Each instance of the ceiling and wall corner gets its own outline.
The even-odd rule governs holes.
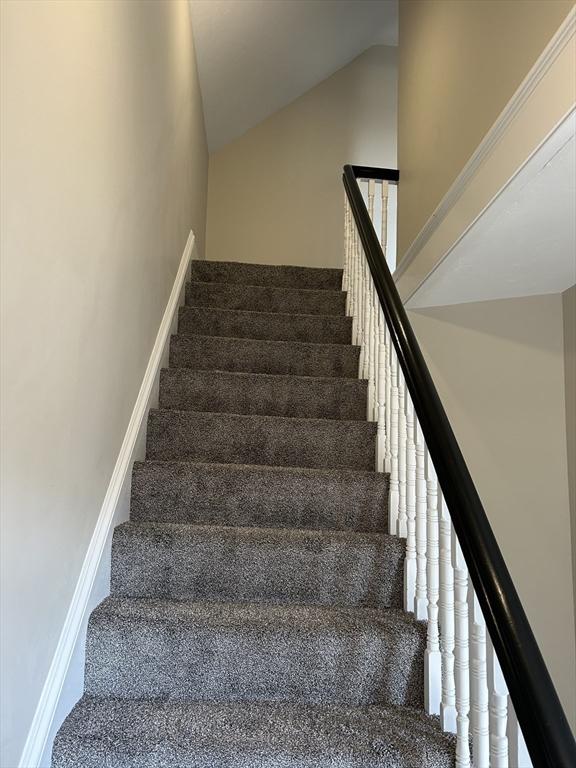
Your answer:
[[[308,0],[299,3],[292,0],[190,0],[193,30],[203,102],[209,150],[214,152],[282,108],[343,67],[373,45],[397,45],[398,31],[398,0]]]

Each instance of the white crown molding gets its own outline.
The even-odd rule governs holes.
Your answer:
[[[165,351],[168,347],[172,326],[176,317],[181,295],[194,249],[195,237],[190,231],[180,263],[131,416],[110,480],[65,621],[28,734],[19,763],[19,768],[35,768],[39,765],[46,746],[60,697],[77,642],[91,602],[90,597],[116,515],[116,510],[121,498],[123,488],[130,477],[138,437],[145,424]]]
[[[576,34],[576,6],[569,13],[532,68],[485,136],[465,166],[407,250],[395,269],[394,278],[397,282],[444,220],[449,212],[461,197],[472,179],[477,173],[505,134],[510,125],[534,92],[546,74]]]

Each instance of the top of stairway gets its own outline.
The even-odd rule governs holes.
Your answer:
[[[308,267],[285,265],[268,265],[237,262],[205,261],[194,260],[192,264],[192,279],[204,282],[227,283],[250,285],[265,285],[278,287],[312,289],[319,290],[341,290],[342,269]]]

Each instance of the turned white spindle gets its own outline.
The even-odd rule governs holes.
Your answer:
[[[344,266],[342,280],[342,290],[347,292],[349,289],[349,268],[350,246],[350,208],[346,191],[344,194]],[[349,314],[348,295],[346,296],[346,308],[347,314]]]
[[[532,764],[522,732],[512,703],[510,697],[508,697],[507,726],[508,758],[508,765],[512,768],[532,768]]]
[[[375,201],[375,180],[371,179],[368,182],[368,208],[370,219],[375,227],[375,216],[374,218],[375,209],[374,205]]]
[[[504,677],[490,637],[487,634],[486,645],[487,680],[488,685],[489,709],[490,755],[490,768],[508,768],[507,710],[508,706],[508,691]]]
[[[487,675],[486,654],[486,630],[485,621],[472,584],[469,579],[468,596],[470,643],[470,697],[471,701],[470,716],[470,722],[472,733],[473,762],[474,768],[489,768],[489,721]]]
[[[426,563],[427,517],[427,490],[425,472],[424,438],[417,418],[414,414],[414,426],[413,431],[415,443],[415,527],[416,553],[416,583],[414,607],[415,617],[419,620],[426,620],[428,613],[427,578]]]
[[[414,436],[414,412],[411,398],[405,385],[404,399],[406,419],[406,551],[404,567],[404,609],[409,612],[414,612],[415,607],[416,575],[417,571],[416,554],[416,454]]]
[[[351,252],[350,283],[350,314],[352,318],[352,339],[354,344],[357,344],[358,336],[358,307],[357,302],[358,276],[357,272],[358,268],[357,235],[357,230],[354,223],[351,230],[351,242],[350,246]]]
[[[382,208],[381,225],[381,244],[385,262],[387,257],[387,237],[388,215],[388,181],[383,181],[381,187],[381,204]]]
[[[454,576],[454,607],[455,629],[454,664],[456,695],[456,710],[457,714],[456,723],[457,742],[456,749],[456,768],[469,768],[470,764],[469,732],[470,688],[469,647],[468,602],[468,570],[455,532],[452,527],[452,560]]]
[[[439,613],[441,636],[442,679],[441,720],[443,730],[452,733],[456,733],[456,708],[454,666],[454,647],[455,643],[454,630],[455,619],[454,614],[454,576],[452,564],[452,529],[450,516],[442,494],[439,487],[438,504],[440,520],[440,580]]]
[[[438,488],[436,472],[428,451],[425,446],[424,460],[425,464],[426,498],[426,567],[427,607],[427,645],[425,655],[425,708],[428,714],[440,715],[441,689],[441,658],[439,632],[439,528],[438,503]]]
[[[382,310],[380,308],[381,321],[385,329],[385,347],[386,349],[385,362],[386,371],[385,400],[386,405],[385,410],[385,428],[386,440],[385,445],[384,468],[384,472],[391,472],[391,417],[392,409],[391,405],[392,389],[391,360],[391,356],[393,353],[392,344],[388,330]]]
[[[375,399],[376,350],[377,348],[376,323],[376,317],[374,301],[374,286],[372,276],[368,273],[367,287],[368,293],[367,299],[369,308],[368,315],[368,354],[367,377],[368,381],[367,406],[367,419],[371,421],[374,417]]]
[[[398,477],[399,493],[398,514],[397,535],[405,538],[407,534],[406,493],[406,457],[407,444],[406,421],[405,398],[406,391],[403,376],[397,361],[399,406],[398,413],[398,433],[399,437],[398,446]]]
[[[385,333],[384,322],[381,311],[378,311],[378,367],[377,390],[377,471],[382,472],[386,471],[385,464],[387,440],[386,421],[386,412],[388,408],[388,404],[386,399],[387,379],[387,351],[385,341]]]
[[[389,534],[398,535],[399,523],[399,415],[400,409],[398,379],[398,367],[396,355],[390,343],[388,345],[390,365],[391,392],[390,399],[390,479],[389,502]]]

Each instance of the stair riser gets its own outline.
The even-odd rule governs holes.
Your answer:
[[[324,626],[282,625],[246,621],[241,625],[206,626],[199,622],[156,618],[152,620],[133,617],[98,617],[96,612],[91,619],[88,630],[85,683],[87,695],[133,698],[167,698],[203,701],[285,701],[358,706],[381,703],[421,707],[425,635],[424,626],[406,624],[401,632],[384,618],[371,624],[331,629]]]
[[[180,307],[179,316],[178,333],[184,335],[195,334],[239,338],[278,340],[333,344],[351,344],[352,318],[341,316],[289,315],[273,313],[247,312],[188,307]]]
[[[346,294],[340,291],[324,291],[300,290],[262,286],[228,285],[220,283],[187,283],[186,288],[186,303],[191,306],[200,307],[216,307],[228,309],[248,310],[262,312],[272,312],[302,314],[335,315],[345,315]]]
[[[250,285],[263,285],[301,289],[324,290],[340,290],[342,282],[342,270],[334,269],[319,269],[290,266],[278,266],[223,262],[193,261],[191,269],[192,280],[207,282]]]
[[[231,414],[210,414],[167,410],[150,412],[147,433],[147,458],[158,460],[178,460],[280,466],[341,468],[374,470],[376,425],[368,422],[352,421],[284,419],[260,416],[239,416]]]
[[[172,336],[170,348],[170,367],[188,367],[192,369],[263,373],[284,375],[357,378],[358,374],[360,349],[356,346],[291,343],[280,343],[264,340],[240,339],[198,335],[196,336]]]
[[[403,541],[389,536],[291,531],[282,532],[245,529],[191,528],[187,526],[150,526],[127,524],[115,530],[112,553],[112,595],[119,597],[138,597],[287,604],[368,606],[377,608],[400,607],[403,579]]]
[[[160,380],[160,407],[185,410],[294,417],[363,420],[366,416],[367,385],[364,381],[349,379],[308,379],[293,377],[254,376],[213,372],[199,372],[182,369],[162,369]]]
[[[131,519],[135,521],[161,521],[165,522],[294,528],[387,531],[388,481],[384,474],[339,471],[331,473],[292,469],[280,470],[267,467],[240,467],[236,466],[146,462],[135,464],[132,478]]]

